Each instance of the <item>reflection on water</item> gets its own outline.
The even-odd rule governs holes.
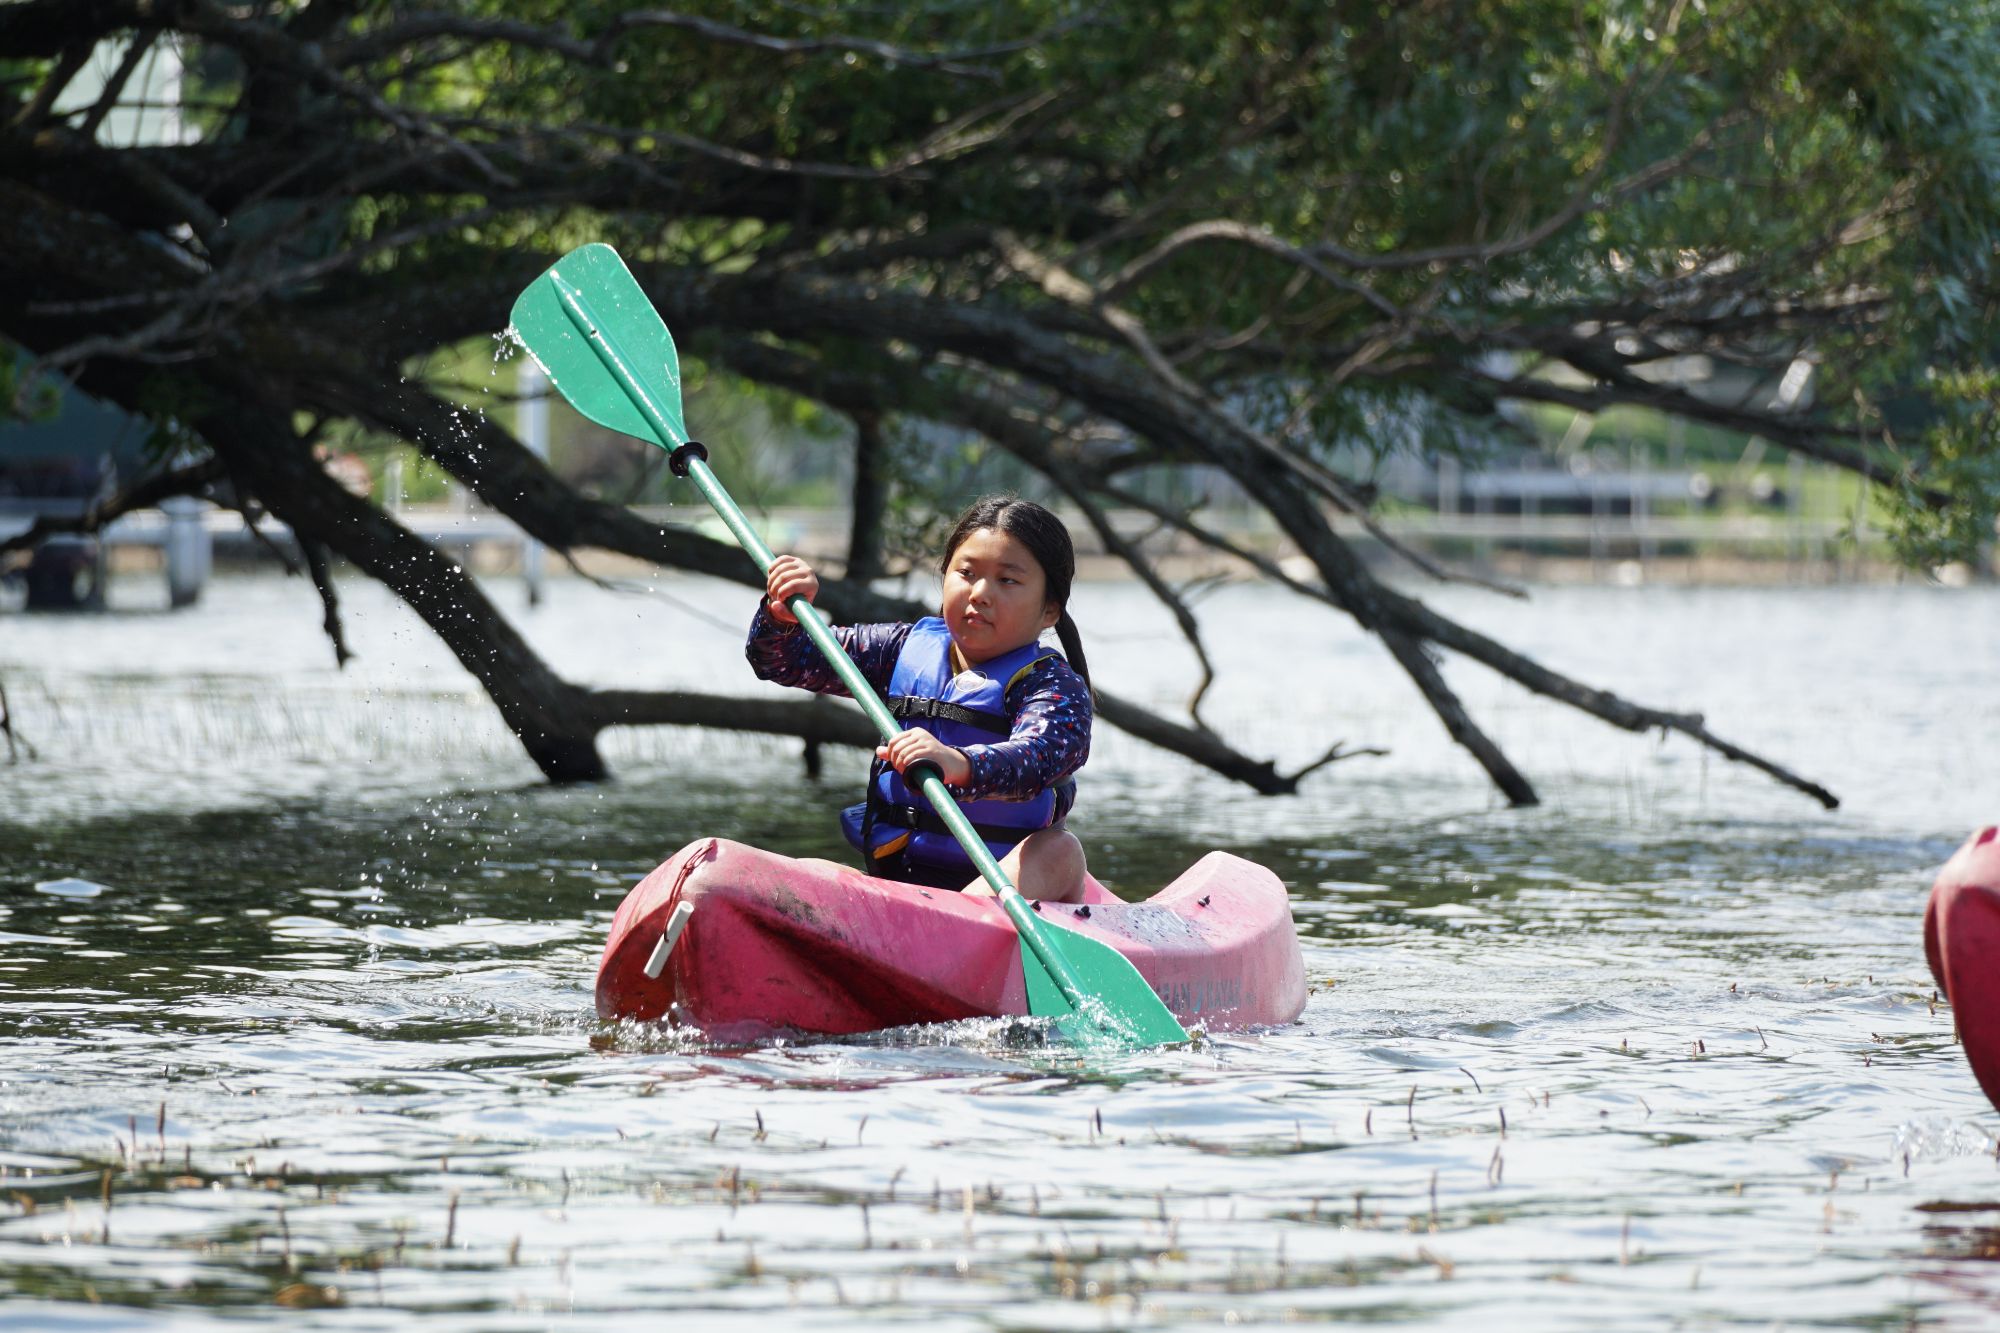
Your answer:
[[[848,1041],[715,1048],[688,1034],[591,1017],[595,957],[623,890],[684,841],[723,835],[802,855],[838,855],[829,815],[860,766],[842,756],[813,784],[789,745],[660,732],[617,740],[620,783],[544,789],[431,645],[361,587],[349,597],[365,668],[349,680],[325,668],[310,597],[277,584],[221,582],[198,622],[136,613],[81,621],[0,620],[0,675],[44,761],[0,776],[0,1321],[100,1328],[263,1316],[338,1326],[539,1327],[573,1316],[593,1327],[692,1319],[695,1326],[1188,1327],[1335,1321],[1541,1327],[1979,1324],[2000,1307],[1994,1124],[1934,1003],[1916,934],[1927,877],[2000,790],[1977,740],[1993,677],[1993,603],[1828,594],[1814,622],[1785,594],[1657,595],[1649,623],[1616,594],[1556,593],[1507,633],[1650,702],[1709,706],[1711,722],[1849,796],[1838,816],[1682,748],[1583,727],[1465,677],[1466,692],[1552,798],[1540,811],[1499,811],[1366,643],[1308,626],[1282,716],[1257,687],[1219,696],[1211,721],[1252,750],[1308,758],[1338,734],[1397,753],[1335,767],[1295,801],[1259,801],[1112,736],[1095,759],[1084,831],[1099,875],[1138,896],[1217,844],[1270,864],[1292,887],[1313,993],[1301,1024],[1176,1049],[1086,1060],[1025,1024],[977,1023]],[[735,644],[656,608],[565,587],[531,633],[559,646],[592,616],[633,624],[563,670],[618,683],[730,682]],[[1182,683],[1142,601],[1091,589],[1092,663],[1117,688],[1171,702]],[[1264,605],[1212,605],[1233,653],[1257,643]],[[1760,664],[1706,664],[1760,624]],[[1831,713],[1824,700],[1866,679],[1874,707]]]

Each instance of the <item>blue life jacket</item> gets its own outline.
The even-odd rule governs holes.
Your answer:
[[[913,625],[892,673],[886,704],[907,729],[918,725],[952,748],[1006,740],[1013,727],[1004,702],[1008,688],[1037,662],[1060,654],[1035,642],[956,674],[951,667],[952,637],[942,618],[925,617]],[[970,879],[979,872],[928,801],[890,765],[878,761],[872,769],[867,801],[842,811],[842,830],[851,844],[862,851],[870,873],[906,878],[912,870]],[[959,802],[959,806],[996,860],[1030,833],[1054,823],[1058,789],[1050,788],[1025,801],[986,799]]]

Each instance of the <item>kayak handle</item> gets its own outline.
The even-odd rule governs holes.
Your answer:
[[[683,900],[676,905],[661,936],[643,968],[644,975],[649,979],[658,978],[692,914],[693,904]]]

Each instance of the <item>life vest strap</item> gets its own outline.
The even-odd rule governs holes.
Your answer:
[[[941,719],[1003,736],[1011,735],[1011,720],[1004,714],[976,710],[935,699],[899,695],[889,697],[886,701],[890,713],[899,720],[920,719]]]
[[[871,804],[874,821],[913,831],[952,836],[951,829],[935,811],[911,805],[899,805],[878,801]],[[982,840],[993,843],[1011,844],[1019,841],[1035,830],[1023,828],[974,823],[972,827]]]

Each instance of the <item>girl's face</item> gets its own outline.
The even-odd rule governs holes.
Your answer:
[[[1036,641],[1041,631],[1057,623],[1061,609],[1046,600],[1046,574],[1027,548],[1011,536],[990,527],[972,531],[952,554],[944,573],[941,614],[957,647],[968,663],[976,665]]]

